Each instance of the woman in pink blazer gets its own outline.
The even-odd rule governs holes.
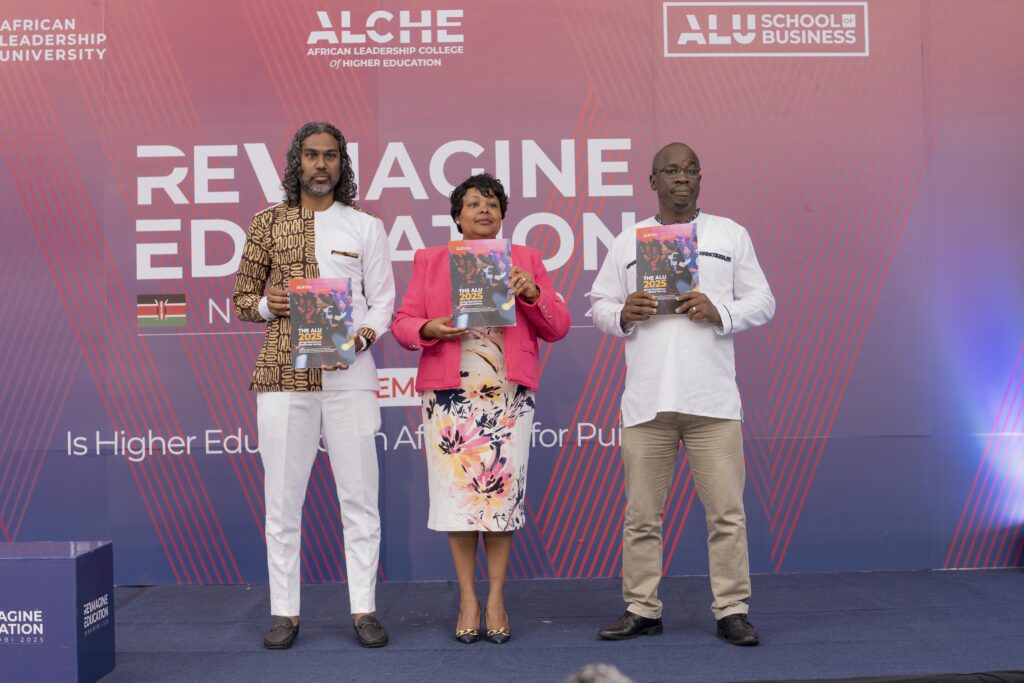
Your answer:
[[[570,315],[564,302],[556,295],[537,251],[525,246],[512,246],[512,269],[507,275],[515,301],[515,325],[500,327],[457,327],[452,321],[452,297],[448,246],[421,249],[415,253],[412,280],[391,329],[397,341],[408,348],[421,351],[415,388],[421,392],[430,498],[428,528],[447,532],[460,588],[460,609],[455,629],[456,639],[466,644],[478,641],[482,610],[473,584],[478,538],[482,532],[488,567],[489,587],[484,617],[487,640],[501,644],[511,636],[503,592],[514,531],[525,524],[526,479],[534,400],[540,377],[538,338],[552,343],[564,337],[570,328]],[[465,240],[495,239],[507,209],[507,196],[500,182],[488,174],[471,176],[451,193],[451,215]],[[475,272],[472,264],[466,266],[467,276]],[[499,291],[494,301],[505,301]]]

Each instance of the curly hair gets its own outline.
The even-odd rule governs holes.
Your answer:
[[[334,199],[346,205],[352,206],[357,192],[357,188],[350,158],[348,154],[346,141],[338,128],[326,122],[308,122],[295,133],[287,153],[284,174],[281,187],[285,192],[287,204],[294,206],[298,204],[300,199],[300,188],[301,166],[300,154],[303,141],[311,135],[328,133],[339,142],[341,166],[339,180],[334,189]]]
[[[502,220],[505,218],[508,202],[508,198],[501,181],[486,173],[482,173],[468,178],[455,188],[450,195],[450,214],[459,232],[462,233],[462,228],[458,224],[457,218],[462,211],[464,197],[469,190],[475,188],[483,195],[487,197],[496,197],[499,202]]]

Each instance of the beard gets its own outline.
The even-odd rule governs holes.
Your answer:
[[[313,181],[311,178],[303,177],[300,180],[300,185],[305,192],[311,196],[318,197],[322,197],[333,193],[340,180],[338,177],[332,177],[326,182],[319,183]]]

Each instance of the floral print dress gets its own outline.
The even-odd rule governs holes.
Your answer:
[[[507,380],[504,359],[504,336],[500,328],[471,328],[461,339],[461,388],[423,392],[423,421],[425,432],[430,502],[428,528],[440,531],[510,531],[521,528],[525,523],[526,479],[534,404],[534,392]]]

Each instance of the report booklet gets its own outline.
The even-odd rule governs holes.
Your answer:
[[[511,290],[512,257],[510,240],[505,239],[469,240],[448,242],[451,280],[453,327],[489,327],[514,326],[516,321],[515,300]]]
[[[636,262],[637,290],[653,294],[658,300],[658,309],[656,315],[675,314],[675,309],[680,305],[676,300],[676,295],[699,288],[698,266],[697,228],[695,223],[663,225],[639,228],[636,232]]]
[[[354,362],[356,353],[355,331],[352,327],[352,299],[351,280],[347,278],[328,278],[306,279],[299,278],[290,280],[288,285],[291,332],[291,347],[293,367],[297,369],[312,368],[339,363],[350,365]]]

